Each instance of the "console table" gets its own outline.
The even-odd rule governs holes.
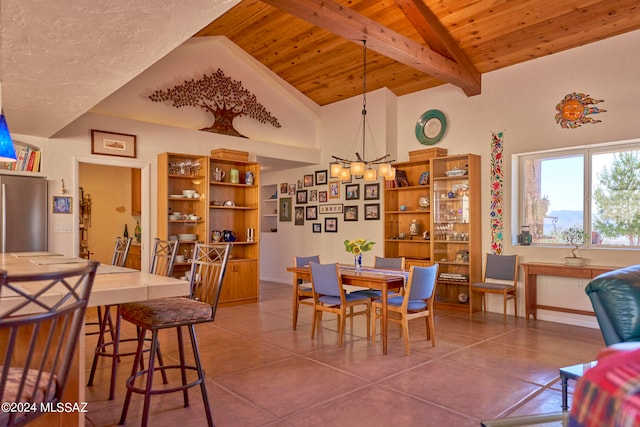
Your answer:
[[[554,306],[540,305],[537,304],[537,276],[542,275],[546,276],[567,277],[585,279],[592,279],[603,273],[616,269],[618,267],[594,266],[590,265],[574,266],[564,264],[546,263],[521,263],[524,273],[525,295],[525,310],[527,323],[533,314],[533,319],[537,320],[537,315],[536,311],[538,308],[546,310],[557,311],[586,315],[594,315],[593,311],[587,311]]]

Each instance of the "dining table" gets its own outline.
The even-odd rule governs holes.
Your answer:
[[[361,271],[356,271],[355,266],[338,264],[341,281],[342,285],[346,285],[364,288],[376,289],[382,292],[381,298],[382,306],[382,325],[381,329],[383,352],[384,356],[388,353],[387,346],[387,320],[388,312],[387,308],[388,294],[389,290],[403,288],[409,273],[401,270],[379,269],[367,267],[362,267]],[[297,303],[297,297],[296,288],[300,280],[311,282],[311,271],[309,266],[288,267],[287,271],[293,273],[293,305]]]
[[[189,282],[172,277],[160,276],[137,270],[105,264],[99,264],[88,304],[89,307],[112,305],[158,298],[186,296],[189,292]],[[79,267],[89,260],[73,257],[66,257],[60,254],[48,252],[24,252],[20,253],[0,253],[0,269],[7,271],[8,275],[43,273]],[[74,358],[72,369],[64,396],[64,402],[79,403],[81,408],[85,401],[85,335],[83,329]],[[74,412],[49,413],[37,419],[31,425],[85,426],[84,412]],[[39,289],[39,283],[21,283],[24,290],[35,294]],[[0,296],[0,307],[11,303],[11,296]]]

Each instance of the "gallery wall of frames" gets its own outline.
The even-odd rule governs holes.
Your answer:
[[[309,226],[314,233],[337,233],[340,222],[380,220],[380,194],[381,188],[379,182],[365,182],[362,176],[356,176],[347,181],[329,177],[328,170],[318,170],[311,174],[307,174],[301,177],[295,182],[283,182],[278,185],[278,222],[289,222],[293,221],[295,226]]]

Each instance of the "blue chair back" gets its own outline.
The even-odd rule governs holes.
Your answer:
[[[313,287],[315,292],[321,295],[340,297],[341,295],[341,285],[336,264],[321,264],[312,262],[310,265],[311,269]]]
[[[432,266],[426,267],[420,267],[416,266],[412,267],[411,282],[409,300],[426,300],[432,296],[436,283],[438,264],[433,264]]]
[[[320,264],[319,255],[315,255],[313,256],[302,257],[296,256],[294,258],[296,267],[302,267],[307,265],[311,263],[312,262]]]
[[[381,269],[391,269],[404,270],[404,257],[381,257],[375,256],[374,267]]]

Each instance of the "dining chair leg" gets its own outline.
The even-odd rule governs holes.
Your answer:
[[[311,340],[315,338],[315,332],[318,321],[318,313],[320,312],[314,309],[313,317],[312,322]]]
[[[432,346],[433,347],[437,346],[436,345],[435,326],[435,321],[432,315],[432,313],[431,312],[427,318],[428,320],[429,329],[429,333],[427,337],[429,338],[430,335]]]
[[[408,319],[404,318],[402,320],[402,327],[404,339],[405,349],[405,353],[407,356],[410,355],[409,331],[408,328]]]
[[[201,392],[203,399],[204,406],[208,424],[209,427],[213,427],[214,425],[213,418],[211,412],[208,395],[206,387],[205,377],[205,373],[202,367],[197,340],[196,338],[195,325],[189,325],[189,330],[193,351],[194,359],[200,381]]]
[[[506,325],[507,307],[507,295],[505,292],[503,295],[503,324]]]
[[[179,352],[180,366],[182,384],[184,387],[187,383],[187,379],[186,366],[183,341],[182,327],[180,326],[176,327],[177,332],[177,336]],[[188,389],[185,387],[183,391],[183,395],[184,407],[189,407],[189,402]]]
[[[339,315],[339,327],[338,334],[339,332],[338,347],[342,347],[344,332],[345,332],[346,320],[346,309],[345,311],[344,307]]]
[[[373,311],[371,321],[372,336],[371,339],[373,345],[375,345],[376,330],[377,324],[376,326],[377,320],[377,316],[376,314],[377,312],[375,308],[373,308]]]
[[[297,323],[299,307],[299,297],[298,288],[297,290],[298,285],[294,283],[294,294],[293,298],[292,319],[292,329],[295,331],[297,328]]]
[[[144,330],[143,333],[138,334],[138,343],[136,352],[133,363],[130,377],[127,381],[127,389],[124,402],[120,420],[118,424],[121,425],[125,424],[130,402],[132,394],[132,389],[128,386],[133,386],[134,384],[137,366],[141,363],[142,353],[142,349],[144,345]]]

